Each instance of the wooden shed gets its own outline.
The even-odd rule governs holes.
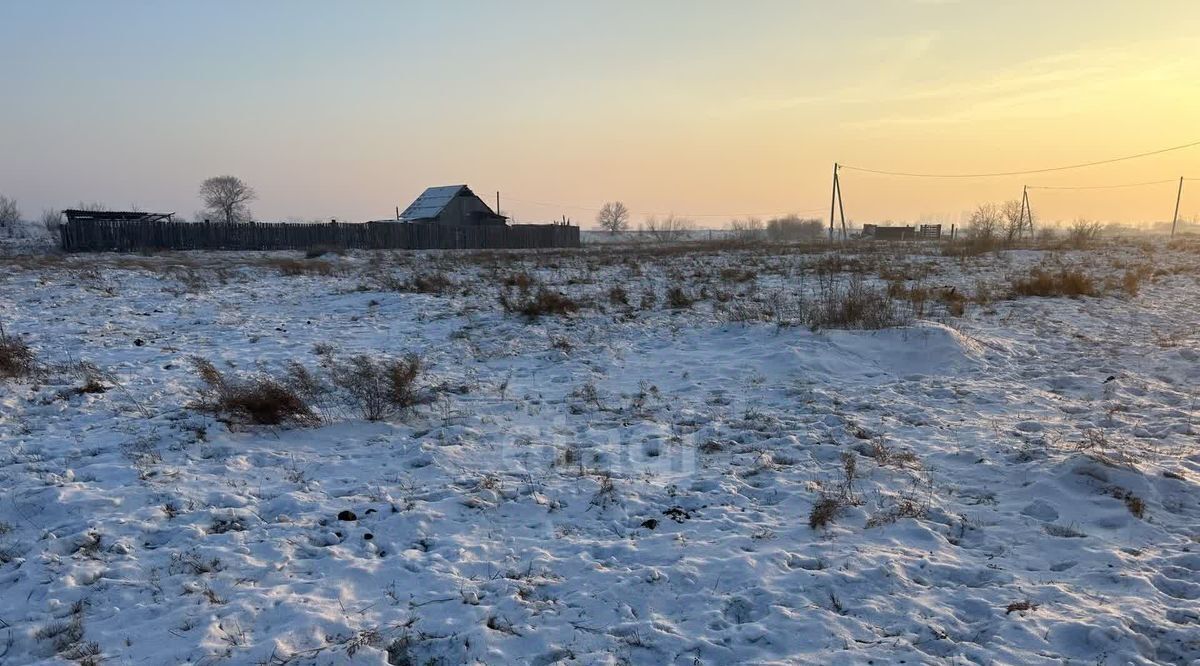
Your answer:
[[[134,211],[95,211],[68,209],[62,211],[68,222],[77,221],[129,222],[142,222],[173,221],[174,213],[158,213]]]
[[[862,230],[862,237],[866,239],[883,240],[912,240],[916,238],[916,229],[912,226],[885,226],[870,224],[864,224]]]
[[[494,211],[466,185],[452,185],[427,188],[409,207],[400,214],[401,221],[415,223],[430,223],[457,226],[482,226],[505,225],[508,219]]]

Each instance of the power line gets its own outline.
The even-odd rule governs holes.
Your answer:
[[[1062,166],[1018,171],[966,174],[941,174],[904,172],[890,171],[845,165],[838,165],[843,169],[883,175],[906,177],[933,178],[984,178],[1035,174],[1075,169],[1101,165],[1140,158],[1193,147],[1200,146],[1200,141],[1194,142],[1137,154],[1102,160]]]
[[[1174,184],[1178,182],[1178,179],[1170,179],[1132,183],[1108,185],[1086,186],[1043,186],[1029,185],[1027,189],[1046,190],[1096,190],[1113,189],[1135,187],[1164,184]]]
[[[691,218],[706,217],[736,218],[741,217],[767,217],[816,212],[823,210],[823,208],[764,213],[667,213],[674,216]],[[511,196],[504,197],[512,201],[555,208],[561,208],[599,212],[599,208],[557,203],[528,200]],[[662,216],[667,214],[639,211],[630,211],[631,213],[646,216]]]

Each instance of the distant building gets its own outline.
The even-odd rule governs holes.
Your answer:
[[[882,226],[871,224],[863,224],[862,237],[867,239],[882,240],[913,240],[916,236],[916,229],[912,226]]]
[[[494,211],[465,185],[429,187],[400,214],[401,221],[413,223],[428,223],[458,226],[480,226],[505,225],[508,219]]]

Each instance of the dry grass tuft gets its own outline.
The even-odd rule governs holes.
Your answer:
[[[199,406],[204,409],[223,416],[233,422],[257,425],[278,425],[289,423],[300,425],[313,425],[319,422],[318,417],[296,388],[282,381],[265,376],[246,378],[230,378],[220,371],[208,360],[200,357],[192,357],[191,362],[205,387]]]
[[[814,330],[823,328],[877,330],[904,325],[907,321],[899,312],[893,299],[889,297],[884,289],[867,285],[861,275],[855,274],[845,281],[839,281],[830,277],[821,279],[816,302],[806,312],[806,323]]]
[[[454,283],[448,276],[441,272],[430,272],[415,274],[409,283],[409,290],[419,293],[430,294],[442,294],[454,288]]]
[[[503,284],[508,287],[514,287],[522,291],[528,291],[538,280],[526,272],[518,272],[507,275],[503,280]]]
[[[672,286],[667,293],[667,303],[673,309],[686,309],[691,307],[695,301],[681,286]]]
[[[822,495],[813,506],[809,515],[809,525],[811,529],[816,529],[831,524],[839,511],[843,508],[844,504],[839,498],[827,495]]]
[[[564,315],[576,311],[580,308],[579,303],[559,292],[542,287],[534,295],[524,294],[514,299],[505,294],[501,294],[500,301],[506,311],[523,315],[531,320],[535,320],[542,316],[549,315]]]
[[[35,353],[23,340],[17,337],[7,335],[0,325],[0,379],[20,379],[35,375],[39,369]]]
[[[268,264],[277,269],[281,275],[288,276],[313,275],[328,276],[334,274],[334,267],[330,262],[313,258],[307,259],[280,258],[269,260]]]
[[[422,367],[421,359],[413,353],[402,359],[378,360],[364,354],[352,358],[347,362],[335,365],[333,369],[333,382],[350,396],[352,402],[366,420],[377,421],[409,408],[417,402],[416,386]]]
[[[1052,272],[1040,267],[1034,267],[1026,277],[1015,278],[1012,283],[1012,293],[1017,296],[1060,297],[1068,297],[1097,296],[1099,292],[1093,279],[1079,269],[1062,269],[1057,272]]]

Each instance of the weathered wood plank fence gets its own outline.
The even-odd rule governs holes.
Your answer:
[[[60,228],[62,249],[68,252],[129,252],[163,250],[305,250],[314,248],[345,249],[477,249],[572,248],[580,246],[580,227],[564,225],[514,225],[474,227],[390,222],[308,224],[268,223],[197,223],[162,221],[71,220]]]

